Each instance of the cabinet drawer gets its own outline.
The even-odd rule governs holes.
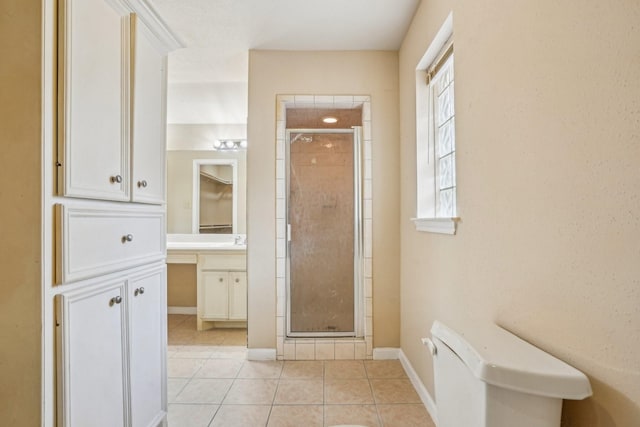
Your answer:
[[[198,254],[198,262],[200,270],[231,270],[246,271],[246,252],[236,253],[203,254]]]
[[[56,205],[56,284],[70,282],[132,267],[164,258],[165,248],[164,232],[165,226],[164,214],[159,211],[124,210],[71,207],[63,205]]]

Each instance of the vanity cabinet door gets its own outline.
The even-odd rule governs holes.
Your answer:
[[[58,193],[65,196],[120,201],[130,200],[129,167],[129,90],[130,18],[128,12],[116,2],[101,0],[60,0],[59,52],[58,167]]]
[[[247,320],[247,287],[246,272],[229,272],[229,299],[228,303],[229,307],[229,320]]]
[[[165,55],[158,45],[158,42],[141,20],[136,19],[135,14],[132,19],[132,32],[134,39],[133,43],[132,88],[133,127],[132,132],[132,201],[146,203],[163,203],[165,198],[165,156],[166,146],[165,142],[166,116],[165,112],[166,100],[165,94],[166,70]]]
[[[131,426],[136,427],[158,426],[164,416],[166,409],[166,383],[165,379],[166,345],[166,299],[165,284],[166,266],[162,265],[132,276],[128,283],[127,290],[130,314],[129,318],[130,322],[129,336],[130,364],[129,369],[131,389]]]
[[[124,347],[126,335],[124,281],[115,281],[110,283],[102,283],[99,288],[93,287],[56,296],[57,313],[56,332],[58,342],[56,346],[58,369],[58,424],[71,427],[99,426],[110,427],[127,425],[126,417]]]
[[[224,320],[228,319],[229,312],[228,307],[228,272],[207,271],[202,273],[202,298],[203,304],[198,306],[203,310],[197,315],[201,318],[207,320],[215,320],[217,319]]]

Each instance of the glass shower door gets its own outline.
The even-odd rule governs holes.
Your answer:
[[[353,131],[330,131],[315,130],[311,131],[289,131],[288,156],[289,160],[288,181],[288,230],[289,236],[288,259],[289,321],[288,336],[353,336],[356,329],[355,320],[355,282],[357,275],[357,265],[354,261],[357,257],[357,189],[357,159]]]

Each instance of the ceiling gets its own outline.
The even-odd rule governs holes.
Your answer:
[[[302,50],[398,50],[420,0],[148,0],[186,47],[169,54],[168,122],[187,124],[246,124],[247,107],[248,53],[249,49]]]

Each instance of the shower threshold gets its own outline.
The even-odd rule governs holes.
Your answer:
[[[336,338],[347,338],[354,339],[358,338],[354,332],[289,332],[286,337],[288,339],[305,338],[309,338],[313,339],[318,338],[327,338],[331,339]]]

